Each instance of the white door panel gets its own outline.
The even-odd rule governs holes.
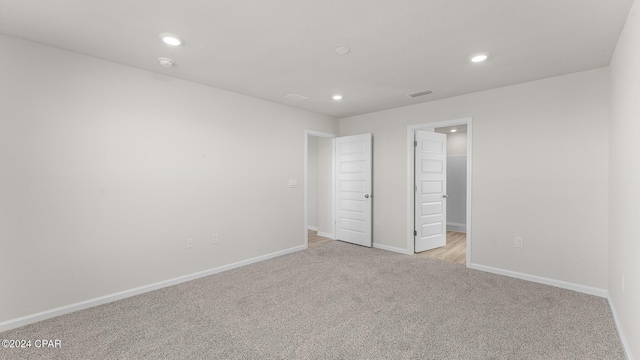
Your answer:
[[[360,245],[372,247],[371,225],[372,201],[371,195],[372,177],[372,147],[371,134],[350,136],[335,138],[336,214],[336,239]]]
[[[438,133],[417,130],[415,137],[415,192],[415,252],[420,252],[444,246],[446,246],[446,135]]]

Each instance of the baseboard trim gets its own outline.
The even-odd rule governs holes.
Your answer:
[[[466,233],[466,224],[462,223],[447,222],[446,226],[447,230],[453,231],[462,232]]]
[[[315,231],[319,231],[319,228],[316,226],[309,226],[311,225],[307,226],[307,229],[310,230]]]
[[[411,255],[411,253],[407,250],[406,249],[389,246],[388,245],[378,244],[374,243],[373,246],[375,248],[383,250],[390,251],[407,255]]]
[[[252,258],[194,273],[143,286],[123,291],[64,306],[22,317],[6,321],[0,323],[0,332],[9,330],[58,316],[104,304],[159,289],[204,277],[255,263],[306,249],[306,245],[302,245],[291,248]]]
[[[333,240],[335,240],[334,236],[332,236],[334,235],[330,233],[326,233],[324,232],[319,231],[318,230],[317,235],[320,236],[332,239]]]
[[[626,356],[626,360],[634,360],[630,347],[625,334],[620,324],[619,316],[618,315],[609,293],[608,292],[606,297],[611,310],[616,328]]]
[[[553,286],[566,289],[597,296],[605,298],[607,297],[607,290],[586,286],[538,276],[497,268],[472,263],[467,267],[473,269],[506,276],[520,279]]]

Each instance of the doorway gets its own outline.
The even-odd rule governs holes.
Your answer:
[[[327,133],[305,130],[304,179],[304,203],[305,211],[304,232],[305,246],[311,246],[335,239],[334,190],[334,153],[333,140],[338,135]]]
[[[416,132],[424,131],[449,135],[448,153],[444,162],[448,171],[445,182],[438,197],[443,198],[443,208],[439,218],[434,220],[441,222],[440,231],[443,236],[446,232],[446,246],[423,252],[420,256],[439,258],[445,257],[449,261],[465,264],[470,267],[472,246],[471,225],[471,184],[472,140],[472,118],[461,119],[409,126],[407,130],[408,177],[407,196],[408,209],[407,234],[407,247],[412,254],[424,248],[422,242],[419,249],[416,245],[417,238],[426,234],[419,234],[423,227],[434,233],[435,225],[431,223],[427,226],[420,224],[421,228],[417,229],[421,208],[415,205],[420,205],[416,200],[419,186],[423,185],[428,186],[436,182],[430,181],[423,182],[419,185],[416,176],[416,166],[422,165],[417,163],[416,152]],[[426,211],[430,211],[431,207],[435,209],[435,198],[425,202]],[[430,166],[434,161],[427,160],[422,162]],[[433,167],[428,170],[433,174]],[[434,214],[427,214],[426,219]]]
[[[339,137],[333,134],[305,130],[304,165],[304,232],[305,246],[309,247],[309,235],[319,235],[326,238],[368,247],[372,247],[372,134],[363,134]]]

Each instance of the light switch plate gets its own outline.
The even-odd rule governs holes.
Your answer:
[[[298,180],[296,179],[289,179],[289,186],[290,188],[294,188],[298,186]]]

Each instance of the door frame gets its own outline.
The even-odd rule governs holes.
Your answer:
[[[466,266],[469,267],[471,263],[472,239],[472,137],[472,117],[413,125],[407,126],[407,226],[407,248],[410,254],[415,254],[415,239],[414,235],[415,223],[415,208],[414,175],[415,177],[414,164],[415,158],[414,135],[416,130],[420,130],[460,125],[467,125],[467,181],[466,185],[467,189],[466,220]]]
[[[305,129],[304,134],[304,244],[305,248],[308,248],[308,190],[308,158],[309,154],[308,150],[309,142],[309,137],[311,136],[334,139],[340,135]],[[335,145],[332,145],[332,155],[331,198],[331,237],[334,241],[336,237],[335,224],[335,151]]]

